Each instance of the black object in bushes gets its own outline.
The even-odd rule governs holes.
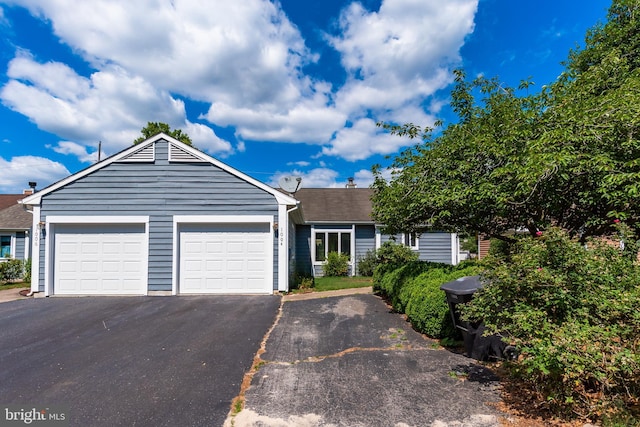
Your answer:
[[[509,346],[503,341],[502,336],[497,334],[488,336],[484,336],[485,326],[482,322],[473,323],[461,321],[457,305],[468,303],[473,297],[476,291],[482,288],[482,284],[478,276],[467,276],[443,284],[440,288],[445,292],[452,320],[455,327],[462,331],[467,356],[477,360],[484,361],[491,359],[513,359],[517,357],[517,351],[513,346]]]

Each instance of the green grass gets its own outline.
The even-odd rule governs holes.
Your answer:
[[[315,285],[314,290],[320,292],[325,291],[345,289],[365,287],[372,286],[372,277],[357,277],[319,277],[315,278]]]
[[[18,282],[16,283],[0,283],[0,290],[14,289],[19,288],[28,288],[32,285],[30,283],[22,282]]]

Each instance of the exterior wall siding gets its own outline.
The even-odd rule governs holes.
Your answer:
[[[23,231],[19,231],[14,235],[16,236],[15,251],[15,259],[19,259],[24,260],[25,258],[26,233]]]
[[[452,264],[452,249],[451,234],[434,232],[435,233],[424,233],[419,236],[419,249],[418,251],[420,259],[427,261],[444,263],[448,264]]]
[[[312,275],[311,249],[311,227],[308,225],[298,225],[296,228],[296,269],[295,267],[297,273]]]
[[[429,232],[420,234],[418,248],[417,252],[420,260],[450,264],[452,263],[452,253],[451,234],[442,232]],[[402,234],[393,235],[389,235],[381,234],[381,244],[390,241],[400,244],[404,243]]]
[[[160,139],[156,144],[156,158],[154,163],[113,163],[42,197],[40,221],[45,221],[47,216],[117,216],[149,216],[149,254],[148,291],[170,291],[172,287],[173,215],[273,215],[277,222],[278,206],[274,196],[209,163],[168,162],[168,143]],[[44,249],[50,236],[41,238],[39,286],[40,291],[44,291]],[[277,242],[274,238],[274,268],[273,287],[277,290],[278,257]]]
[[[355,232],[355,239],[356,243],[355,252],[355,262],[356,274],[359,274],[358,267],[358,263],[361,258],[365,257],[367,252],[375,250],[375,227],[372,225],[356,225]]]

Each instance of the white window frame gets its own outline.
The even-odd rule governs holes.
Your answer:
[[[7,235],[10,239],[10,252],[9,257],[0,257],[0,262],[3,261],[12,259],[16,258],[16,234],[12,232],[0,232],[0,237],[7,237]]]
[[[410,233],[403,233],[402,238],[403,244],[408,247],[412,250],[419,250],[419,237],[418,233],[414,232]]]
[[[339,229],[319,228],[312,227],[311,232],[311,251],[312,263],[314,266],[326,264],[326,255],[328,255],[327,249],[328,249],[327,241],[329,233],[338,233],[338,247],[340,252],[341,250],[342,240],[339,233],[346,234],[350,234],[350,246],[349,265],[353,267],[355,258],[355,225],[350,228],[351,229],[343,228]],[[325,261],[316,261],[316,234],[325,234],[325,257]]]

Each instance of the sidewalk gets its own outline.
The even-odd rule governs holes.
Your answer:
[[[19,294],[19,292],[23,290],[29,288],[12,288],[14,289],[0,290],[0,303],[12,301],[22,299],[27,299],[31,297],[24,297]]]

